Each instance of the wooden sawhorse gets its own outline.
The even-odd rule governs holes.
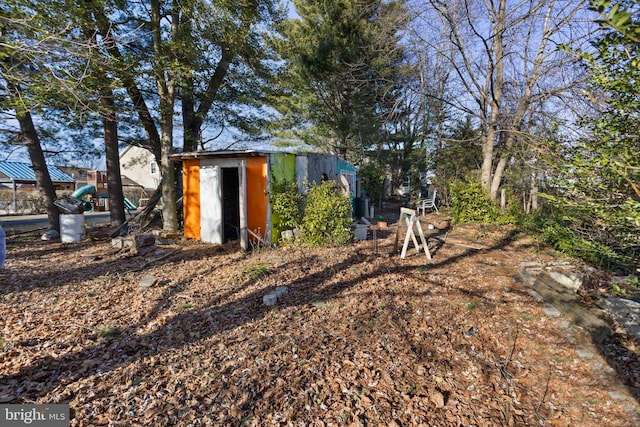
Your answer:
[[[407,225],[407,229],[401,254],[402,259],[406,258],[406,253],[408,249],[409,241],[411,240],[416,248],[418,254],[423,248],[428,261],[432,259],[425,236],[420,223],[416,210],[402,207],[400,211],[400,217],[397,229],[394,250],[397,250],[400,229],[403,223]],[[417,228],[418,234],[420,237],[421,244],[418,243],[413,227]]]

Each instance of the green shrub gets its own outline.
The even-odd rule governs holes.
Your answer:
[[[545,242],[566,255],[579,258],[592,265],[614,271],[627,272],[632,273],[639,263],[631,245],[631,251],[624,251],[629,245],[624,235],[612,227],[605,228],[594,215],[594,210],[586,210],[581,206],[562,205],[558,203],[553,211],[540,212],[535,217],[534,221],[536,225],[534,232]]]
[[[274,229],[278,231],[287,230],[300,227],[302,221],[304,197],[299,191],[296,181],[290,181],[285,179],[281,180],[274,179],[271,185],[270,194],[270,201],[274,224]]]
[[[351,240],[353,234],[350,199],[341,193],[335,181],[329,181],[319,185],[315,185],[308,191],[302,224],[303,239],[306,244],[313,246],[336,246],[345,244]]]
[[[472,223],[476,222],[489,223],[497,223],[501,215],[501,211],[495,202],[491,200],[489,194],[477,180],[470,180],[468,181],[455,181],[450,186],[450,199],[453,210],[453,221],[456,223]]]

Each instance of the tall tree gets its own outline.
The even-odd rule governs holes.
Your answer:
[[[282,12],[273,0],[254,0],[246,2],[226,3],[213,3],[198,1],[180,2],[180,24],[177,29],[176,39],[180,48],[176,50],[177,59],[181,65],[178,71],[178,95],[181,106],[184,135],[183,150],[188,151],[203,149],[228,127],[233,127],[254,137],[259,137],[265,124],[261,118],[264,114],[261,110],[271,86],[273,54],[264,40],[276,23],[280,21]]]
[[[22,104],[22,98],[20,94],[20,89],[12,83],[8,83],[8,91],[15,104],[16,118],[19,123],[21,131],[21,136],[27,148],[36,179],[37,187],[44,197],[48,221],[48,226],[50,230],[60,230],[60,222],[59,213],[54,203],[56,196],[55,189],[50,176],[38,134],[28,107]]]
[[[35,175],[38,188],[44,197],[49,229],[54,230],[60,230],[59,213],[53,202],[56,198],[55,190],[47,166],[46,161],[38,133],[33,121],[31,111],[39,104],[32,94],[24,91],[31,85],[30,76],[38,67],[32,59],[34,55],[33,41],[38,39],[39,33],[37,27],[26,25],[28,16],[20,5],[8,4],[0,8],[0,75],[4,92],[2,109],[13,109],[20,128],[19,138],[26,145]]]
[[[278,99],[275,106],[282,113],[283,123],[280,129],[293,129],[294,133],[280,134],[285,139],[299,139],[322,150],[335,153],[351,160],[358,160],[364,150],[384,135],[384,123],[395,106],[394,89],[405,56],[399,42],[408,15],[403,1],[382,2],[375,0],[358,1],[350,0],[293,0],[300,18],[289,19],[283,29],[285,40],[279,43],[279,50],[286,62],[286,69],[281,83],[285,89],[285,96]]]
[[[568,33],[583,38],[589,31],[578,19],[584,8],[584,1],[569,2],[554,0],[537,0],[524,2],[464,0],[428,0],[434,14],[424,13],[431,24],[447,30],[449,46],[439,52],[449,60],[459,84],[465,91],[454,104],[462,112],[473,115],[480,123],[482,134],[482,160],[480,174],[482,184],[494,199],[498,196],[504,173],[511,160],[511,151],[521,134],[526,131],[526,119],[531,110],[565,93],[583,77],[574,72],[575,58],[556,48],[561,43],[576,43],[576,39],[568,40]]]
[[[173,163],[168,157],[174,153],[173,146],[173,135],[174,125],[173,120],[177,82],[176,71],[171,65],[175,63],[176,56],[172,46],[176,39],[180,13],[179,7],[173,7],[170,12],[169,28],[165,28],[162,21],[164,14],[160,4],[160,0],[151,0],[151,18],[152,44],[154,53],[153,70],[154,79],[156,84],[159,101],[159,120],[161,132],[160,143],[161,160],[160,169],[162,180],[163,212],[163,229],[177,231],[177,220],[175,174]],[[166,37],[162,35],[169,33]]]
[[[16,25],[13,35],[29,61],[22,69],[22,78],[17,84],[9,78],[8,88],[13,88],[12,94],[30,94],[21,96],[22,105],[16,108],[18,122],[26,138],[29,155],[33,162],[45,161],[41,146],[39,132],[33,122],[31,110],[38,112],[49,121],[67,118],[67,130],[79,124],[86,126],[92,116],[101,115],[103,119],[103,132],[109,181],[111,222],[119,226],[124,220],[123,197],[119,166],[117,131],[113,94],[105,77],[105,68],[98,55],[92,56],[96,42],[95,34],[86,30],[86,25],[80,24],[79,29],[74,26],[75,16],[61,13],[68,4],[64,1],[33,2],[26,0],[12,2],[15,6],[11,18]],[[58,228],[57,209],[53,204],[56,193],[52,191],[46,197],[47,210],[53,219],[52,228]],[[58,141],[55,153],[45,153],[51,155],[71,150]],[[16,55],[10,55],[11,60],[15,65]],[[16,78],[17,74],[14,66],[12,76]],[[96,104],[94,97],[103,101]],[[25,104],[24,100],[30,100],[29,105]],[[22,15],[23,19],[16,19]]]
[[[104,109],[102,115],[103,129],[103,133],[105,145],[105,156],[107,172],[107,177],[109,193],[109,203],[110,217],[112,226],[118,227],[124,223],[126,218],[124,211],[124,197],[120,167],[117,116],[115,97],[113,91],[109,86],[105,85],[101,90],[100,98]]]
[[[177,229],[176,212],[175,171],[169,156],[174,152],[174,111],[178,101],[182,101],[184,134],[183,149],[191,151],[204,147],[202,128],[210,121],[208,115],[215,104],[226,113],[231,112],[230,104],[239,105],[254,97],[241,95],[250,87],[243,78],[251,69],[257,74],[266,70],[261,63],[263,51],[259,49],[260,43],[254,35],[262,24],[268,28],[269,18],[276,11],[272,0],[237,3],[215,3],[207,1],[152,1],[149,8],[133,4],[130,9],[124,10],[107,1],[91,0],[87,4],[99,35],[114,41],[104,45],[116,67],[110,68],[130,97],[139,122],[146,132],[148,146],[155,155],[162,173],[163,227],[170,230]],[[223,114],[218,123],[222,126],[244,122],[230,119],[234,114]]]

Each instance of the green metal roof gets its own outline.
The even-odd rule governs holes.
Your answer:
[[[0,161],[0,180],[5,181],[9,180],[14,181],[29,181],[36,182],[35,172],[33,170],[32,165],[28,163]],[[57,182],[74,182],[74,178],[70,176],[54,166],[46,165],[52,181]]]

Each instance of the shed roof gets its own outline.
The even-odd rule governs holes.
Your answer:
[[[257,156],[265,156],[278,153],[287,154],[292,154],[290,153],[271,151],[247,150],[218,150],[216,151],[202,151],[179,153],[171,155],[170,158],[174,160],[197,159],[220,158],[254,157]]]
[[[36,180],[35,173],[30,163],[0,161],[0,180],[5,182],[10,181],[35,182]],[[74,182],[74,178],[65,173],[55,166],[46,165],[52,181],[57,182]]]

